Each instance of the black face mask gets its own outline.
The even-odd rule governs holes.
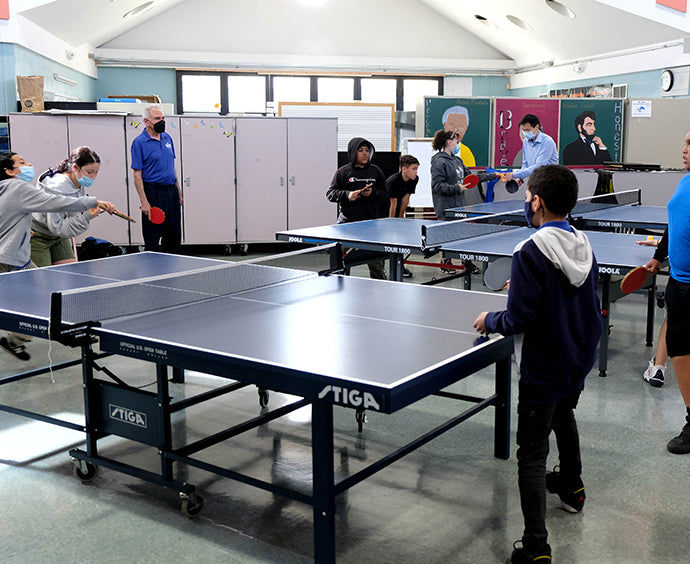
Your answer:
[[[156,133],[163,133],[165,130],[165,122],[166,121],[162,120],[153,125],[153,128]]]

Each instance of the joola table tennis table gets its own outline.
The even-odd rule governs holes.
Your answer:
[[[495,408],[494,456],[505,459],[509,456],[509,414],[511,338],[478,336],[470,324],[481,311],[505,307],[505,296],[316,273],[243,262],[235,263],[156,253],[141,253],[0,275],[0,323],[2,327],[81,347],[85,414],[86,447],[70,451],[81,479],[93,479],[99,465],[180,491],[184,512],[191,516],[199,512],[203,502],[193,485],[176,480],[172,463],[182,463],[309,504],[313,507],[315,561],[335,562],[335,497],[412,451],[488,407]],[[334,469],[334,406],[391,414],[431,395],[472,402],[472,406],[394,452],[336,483]],[[311,405],[312,493],[259,479],[195,456],[201,451],[307,405]],[[247,385],[297,396],[297,400],[216,434],[182,444],[172,442],[178,425],[171,423],[172,414]],[[120,355],[150,362],[156,371],[156,393],[128,385],[124,375],[113,381],[95,377],[93,339],[98,338],[101,354]],[[154,472],[102,455],[98,442],[110,434],[156,448],[161,471]],[[168,367],[193,370],[233,380],[223,387],[174,403],[170,398]],[[495,392],[483,399],[451,393],[443,388],[495,364]],[[414,313],[399,307],[400,303],[417,303]],[[357,343],[357,354],[341,349],[348,343]],[[380,354],[395,349],[395,355]]]
[[[535,232],[532,228],[518,226],[478,223],[471,219],[454,221],[434,221],[400,218],[382,218],[371,220],[284,231],[276,233],[276,239],[295,243],[320,244],[339,243],[344,246],[387,254],[390,261],[389,277],[394,280],[402,280],[402,270],[405,255],[413,254],[431,256],[439,252],[450,258],[487,264],[496,259],[512,256],[515,246]],[[610,312],[610,304],[624,295],[615,280],[638,266],[646,264],[652,255],[651,249],[634,244],[640,239],[639,235],[609,232],[587,231],[588,236],[598,263],[601,282],[602,320],[603,330],[599,352],[599,376],[606,376],[607,365]],[[647,290],[647,311],[646,344],[651,347],[654,330],[654,278],[651,274],[645,286]],[[465,288],[470,288],[471,276],[465,276]]]

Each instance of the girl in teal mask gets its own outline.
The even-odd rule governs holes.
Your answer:
[[[76,262],[73,239],[87,230],[91,220],[99,215],[102,210],[98,208],[80,212],[68,212],[34,213],[32,220],[31,259],[39,267]],[[74,197],[86,196],[86,189],[92,186],[100,169],[100,158],[90,147],[83,146],[76,149],[56,167],[44,172],[38,180],[37,187],[51,194]]]

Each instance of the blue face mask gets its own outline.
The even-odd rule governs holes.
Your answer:
[[[458,145],[452,150],[452,154],[455,155],[457,155],[460,151],[460,146]]]
[[[95,180],[91,178],[84,175],[81,176],[81,177],[77,179],[78,182],[82,187],[87,188],[93,185],[94,181]]]
[[[19,179],[27,182],[31,182],[34,178],[35,174],[34,167],[32,166],[20,166],[20,174],[15,177]]]
[[[531,207],[531,201],[525,201],[524,206],[524,215],[526,220],[529,227],[534,227],[532,223],[532,220],[535,214]]]
[[[523,133],[524,137],[528,140],[533,140],[536,135],[537,134],[533,131],[523,131]]]

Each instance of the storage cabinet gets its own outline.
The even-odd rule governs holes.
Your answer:
[[[271,118],[168,116],[166,120],[166,132],[172,137],[176,155],[176,174],[183,191],[183,244],[226,244],[275,241],[275,231],[333,223],[337,219],[336,206],[326,200],[325,192],[337,167],[337,118]],[[96,182],[90,192],[99,199],[111,201],[122,211],[138,221],[133,224],[105,215],[95,219],[86,234],[106,239],[117,245],[142,245],[140,204],[131,169],[131,143],[146,127],[139,116],[69,114],[59,115],[18,113],[10,115],[10,130],[12,149],[31,161],[39,174],[68,156],[71,150],[81,145],[91,146],[101,157],[101,168]]]
[[[336,217],[336,206],[326,200],[325,192],[337,167],[337,120],[332,118],[236,118],[237,234],[238,242],[273,240],[276,231],[287,229],[333,223]]]

